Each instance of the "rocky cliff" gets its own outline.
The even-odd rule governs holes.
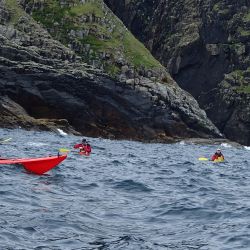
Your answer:
[[[20,126],[28,128],[49,129],[57,127],[66,128],[71,132],[78,131],[85,135],[144,140],[154,140],[169,141],[174,138],[193,137],[216,137],[220,136],[219,132],[206,116],[192,96],[178,87],[158,61],[153,58],[146,48],[133,37],[116,17],[112,17],[114,24],[110,23],[106,26],[105,22],[111,21],[111,13],[102,1],[67,1],[67,6],[62,5],[66,1],[22,1],[6,0],[0,2],[0,103],[1,126],[7,127]],[[98,42],[109,44],[112,35],[99,37],[99,30],[113,27],[114,33],[116,24],[126,36],[132,37],[134,46],[125,47],[117,52],[121,55],[119,64],[115,55],[116,51],[112,51],[112,44],[94,49]],[[109,18],[105,21],[94,18],[91,13],[103,10]],[[92,21],[92,25],[84,23],[79,30],[79,20],[88,20],[89,16],[99,21]],[[98,31],[91,43],[90,34],[86,30],[94,28],[98,25]],[[109,67],[118,67],[114,76],[109,72]],[[107,56],[108,50],[110,54],[107,66],[104,60]],[[97,10],[95,4],[101,4],[102,8]],[[91,36],[95,35],[95,31],[91,31]],[[92,55],[97,62],[93,63]],[[139,55],[139,59],[133,55]],[[53,9],[57,12],[52,14]],[[136,67],[137,73],[133,71]],[[79,43],[75,44],[80,39]]]
[[[191,93],[198,101],[201,107],[205,109],[209,117],[228,138],[250,146],[250,1],[246,0],[152,0],[125,1],[104,0],[108,5],[123,21],[136,37],[140,39],[153,54],[168,70],[172,76],[181,87]]]
[[[102,0],[67,1],[49,0],[45,1],[21,0],[20,2],[24,9],[29,14],[49,32],[53,38],[59,41],[66,46],[70,48],[77,54],[83,58],[85,62],[93,66],[102,70],[110,75],[119,79],[125,79],[128,77],[138,78],[139,76],[154,77],[161,80],[165,75],[165,69],[137,39],[133,36],[116,16],[107,7]]]

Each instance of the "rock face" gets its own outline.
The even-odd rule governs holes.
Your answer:
[[[81,134],[78,132],[71,126],[70,125],[66,119],[36,119],[30,116],[23,107],[16,103],[14,101],[7,97],[1,97],[0,103],[0,107],[1,127],[10,128],[18,128],[20,127],[28,129],[32,129],[49,131],[53,131],[57,133],[58,133],[58,129],[62,129],[66,132],[77,135]]]
[[[250,88],[250,1],[246,0],[182,0],[178,1],[172,0],[149,0],[127,1],[104,0],[108,5],[123,21],[126,25],[146,46],[159,61],[167,68],[171,75],[181,87],[191,93],[198,101],[202,108],[206,110],[208,116],[227,137],[244,144],[250,145],[250,125],[249,121],[250,113],[250,104],[249,100]]]
[[[53,38],[61,42],[66,46],[71,48],[74,52],[83,58],[85,62],[96,67],[117,78],[125,78],[129,75],[133,75],[133,77],[137,77],[141,76],[146,77],[150,74],[150,76],[160,79],[164,78],[166,70],[136,38],[132,35],[115,15],[107,7],[102,0],[95,0],[79,1],[75,0],[71,1],[46,0],[42,1],[24,0],[20,0],[20,3],[28,14],[29,14],[49,32]]]
[[[169,141],[174,138],[193,137],[219,137],[220,133],[207,117],[204,111],[199,108],[198,104],[192,96],[179,88],[165,71],[163,82],[158,79],[141,75],[137,78],[128,76],[122,80],[112,78],[98,69],[84,63],[84,58],[55,39],[26,13],[16,2],[13,6],[13,1],[0,2],[1,23],[0,28],[0,113],[1,118],[0,125],[5,127],[22,126],[27,128],[50,129],[57,126],[66,128],[70,131],[77,130],[85,135],[144,140],[154,140]]]

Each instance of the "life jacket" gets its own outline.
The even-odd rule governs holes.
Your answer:
[[[90,153],[91,153],[91,146],[88,144],[85,146],[84,147],[85,152]]]
[[[212,157],[211,161],[212,160],[213,161],[218,159],[219,158],[223,158],[224,160],[224,157],[222,153],[220,154],[215,153]]]
[[[79,155],[80,154],[82,154],[88,156],[90,155],[91,151],[92,150],[90,145],[88,144],[84,145],[81,143],[82,144],[78,144],[74,145],[75,150],[76,149],[80,149]]]
[[[81,144],[79,144],[74,145],[75,150],[76,149],[79,148],[84,147],[84,145],[80,143]]]

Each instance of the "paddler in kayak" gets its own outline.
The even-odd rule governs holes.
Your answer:
[[[224,161],[224,156],[221,151],[222,150],[218,148],[213,156],[212,156],[211,160],[214,161],[218,161],[219,160]]]
[[[82,139],[82,143],[74,145],[75,150],[76,149],[79,149],[80,150],[79,153],[80,154],[84,155],[89,156],[92,150],[90,145],[87,141],[86,139]]]

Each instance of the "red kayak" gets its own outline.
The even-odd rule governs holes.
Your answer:
[[[60,163],[67,158],[67,155],[60,155],[58,156],[52,156],[40,158],[31,158],[11,159],[0,159],[0,164],[19,164],[23,165],[24,168],[29,171],[36,174],[41,175],[45,173],[50,170],[56,166]]]

